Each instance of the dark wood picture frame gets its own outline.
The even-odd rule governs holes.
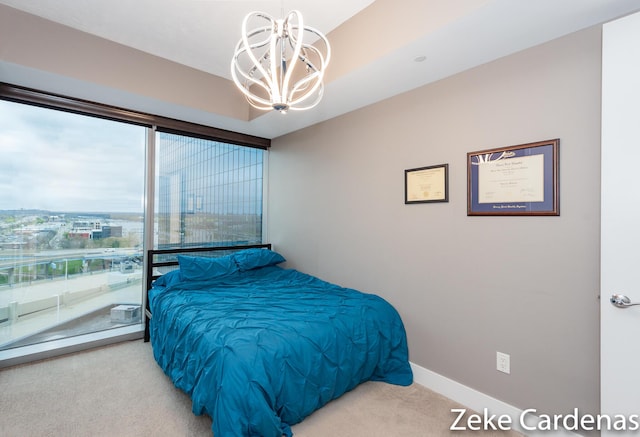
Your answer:
[[[467,216],[559,216],[559,139],[548,140],[506,147],[485,150],[467,153]]]

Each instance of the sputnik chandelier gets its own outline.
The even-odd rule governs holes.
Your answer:
[[[244,19],[242,25],[242,37],[236,47],[231,63],[231,72],[233,80],[252,106],[261,110],[275,110],[285,113],[289,110],[304,110],[312,108],[320,102],[324,93],[323,77],[331,55],[330,45],[325,36],[315,29],[304,25],[301,13],[295,10],[290,12],[282,19],[275,19],[263,12],[251,12]],[[249,31],[249,23],[258,23],[255,28]]]

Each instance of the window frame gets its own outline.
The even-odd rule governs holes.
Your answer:
[[[8,83],[0,82],[0,99],[33,105],[53,109],[135,124],[155,129],[161,132],[193,136],[204,139],[223,142],[238,145],[268,150],[272,144],[270,139],[250,135],[162,116],[145,113],[100,103],[46,92],[30,88],[13,85]]]

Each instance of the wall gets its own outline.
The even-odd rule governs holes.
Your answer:
[[[276,140],[270,153],[268,233],[276,248],[292,260],[289,265],[339,283],[383,295],[398,308],[407,326],[412,362],[521,408],[537,408],[541,412],[564,413],[577,406],[585,413],[598,411],[599,156],[600,120],[600,29],[596,27],[523,52]],[[229,88],[223,99],[193,94],[193,90],[216,88],[212,78],[182,66],[163,63],[151,56],[100,40],[0,5],[0,41],[11,41],[0,46],[0,79],[12,82],[11,66],[20,74],[42,69],[57,79],[35,87],[161,114],[161,105],[169,102],[181,108],[195,107],[207,111],[211,122],[219,104],[227,108],[230,116],[246,117],[244,109],[226,105],[227,100],[239,101]],[[560,137],[560,217],[466,217],[466,152]],[[450,164],[450,200],[449,204],[403,205],[403,169],[441,163]],[[511,376],[495,371],[495,351],[511,354]],[[77,84],[89,78],[106,90],[104,95],[83,94]],[[115,89],[126,95],[149,96],[149,103],[129,105]],[[172,112],[173,117],[198,122],[195,118]],[[27,78],[20,76],[21,84],[29,85]]]
[[[249,116],[249,107],[231,81],[124,46],[0,4],[0,81],[12,83],[103,103],[204,124],[222,116],[247,120]],[[197,111],[203,111],[204,116]]]
[[[522,409],[535,407],[539,413],[567,414],[577,407],[585,414],[599,412],[599,212],[601,30],[598,26],[516,54],[323,123],[274,140],[270,151],[268,233],[270,242],[291,261],[287,265],[343,285],[378,294],[390,301],[400,312],[407,329],[412,362]],[[532,142],[560,138],[560,217],[468,217],[466,213],[466,152]],[[404,169],[443,163],[450,164],[450,199],[449,203],[404,205]],[[496,372],[496,351],[511,354],[511,375]]]

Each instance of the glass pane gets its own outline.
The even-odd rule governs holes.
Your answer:
[[[263,150],[172,134],[158,133],[156,139],[157,148],[156,179],[157,200],[156,209],[157,230],[154,247],[159,248],[199,246],[213,246],[262,243],[262,210]]]
[[[122,123],[10,102],[0,101],[0,350],[92,332],[107,330],[141,322],[144,170],[145,166],[145,128]]]

